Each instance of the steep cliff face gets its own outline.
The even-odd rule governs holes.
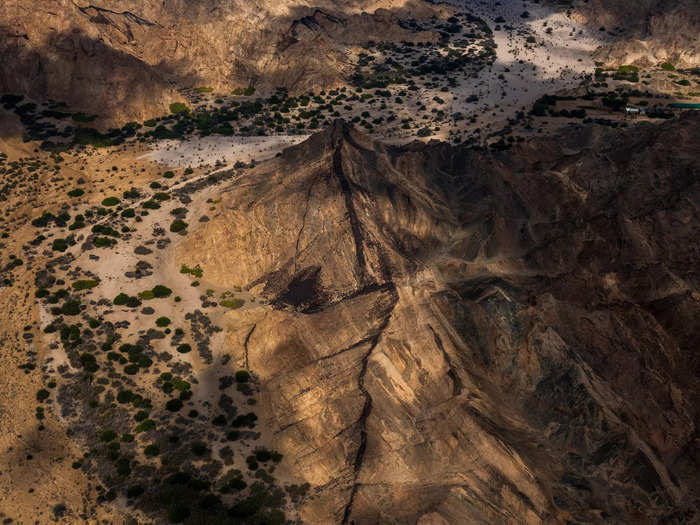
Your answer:
[[[315,487],[301,514],[309,523],[638,523],[696,519],[698,498],[697,383],[700,306],[698,184],[697,116],[688,116],[666,127],[642,126],[622,133],[582,127],[553,140],[533,141],[507,153],[492,154],[435,144],[394,148],[375,143],[341,123],[248,174],[222,196],[223,213],[191,233],[180,249],[180,259],[199,264],[212,282],[258,288],[278,308],[228,314],[227,336],[233,353],[261,379],[264,410],[279,449],[292,460],[296,473]]]
[[[614,65],[625,63],[635,63],[641,65],[656,65],[662,62],[669,61],[680,67],[693,67],[700,64],[700,39],[697,34],[700,23],[700,4],[692,0],[673,1],[645,0],[636,2],[592,0],[576,6],[592,24],[604,27],[608,30],[619,28],[624,30],[617,42],[611,46],[601,50],[598,54],[598,58]]]
[[[207,86],[223,92],[248,85],[286,87],[294,93],[338,84],[350,67],[344,46],[373,40],[407,41],[434,41],[437,35],[431,32],[416,32],[402,28],[398,17],[416,18],[441,13],[442,9],[423,4],[390,0],[342,2],[332,0],[316,2],[290,0],[282,2],[199,0],[192,2],[126,1],[73,2],[68,0],[27,2],[10,0],[0,13],[0,92],[21,92],[40,99],[51,98],[69,103],[85,111],[107,116],[114,123],[166,114],[169,103],[178,99],[175,87]]]

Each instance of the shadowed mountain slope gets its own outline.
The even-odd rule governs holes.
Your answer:
[[[700,236],[697,114],[663,126],[641,125],[623,132],[593,127],[574,127],[558,138],[533,141],[499,153],[457,148],[440,143],[388,147],[363,136],[341,121],[252,171],[222,194],[221,213],[192,231],[179,249],[179,260],[200,265],[212,282],[258,290],[277,308],[228,313],[227,337],[233,351],[262,381],[262,412],[275,430],[275,446],[293,461],[295,473],[315,487],[301,514],[309,523],[604,523],[691,522],[697,518],[698,498],[698,345]]]

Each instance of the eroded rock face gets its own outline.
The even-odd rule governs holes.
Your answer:
[[[345,46],[373,40],[396,41],[436,41],[437,33],[406,30],[400,22],[402,17],[413,18],[445,14],[443,9],[413,2],[384,0],[343,2],[332,0],[317,2],[298,1],[262,2],[210,0],[184,1],[126,1],[8,0],[0,13],[0,92],[19,92],[42,100],[48,98],[65,102],[83,111],[101,115],[110,123],[123,123],[128,120],[142,120],[167,113],[169,104],[179,99],[176,87],[207,86],[225,93],[236,87],[286,87],[292,92],[301,92],[338,85],[350,70]]]
[[[653,0],[644,0],[635,2],[600,0],[592,0],[578,7],[591,24],[604,27],[608,30],[624,29],[617,41],[611,46],[600,50],[596,57],[612,65],[635,63],[641,65],[656,65],[668,60],[680,67],[694,67],[700,64],[700,40],[697,29],[700,22],[700,4],[692,0],[665,1]]]
[[[226,286],[258,287],[278,309],[229,313],[228,340],[238,359],[261,378],[263,411],[275,431],[276,447],[293,460],[295,474],[315,487],[301,514],[308,523],[638,523],[696,519],[698,490],[698,399],[699,239],[697,115],[689,115],[667,126],[642,125],[623,132],[581,126],[558,138],[533,141],[510,152],[494,154],[437,144],[388,147],[372,141],[341,123],[237,179],[223,196],[223,212],[189,234],[181,255],[201,265],[208,279]]]

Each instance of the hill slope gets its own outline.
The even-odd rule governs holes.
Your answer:
[[[698,279],[698,149],[692,133],[699,117],[688,116],[666,127],[644,126],[622,133],[587,127],[576,128],[565,136],[519,146],[512,152],[495,154],[434,144],[391,148],[372,141],[341,122],[260,167],[222,195],[223,212],[191,233],[177,250],[179,260],[199,264],[212,282],[258,289],[276,307],[229,315],[226,338],[260,379],[264,410],[275,435],[275,445],[315,489],[301,516],[313,523],[431,523],[562,522],[625,523],[693,518],[697,511],[697,324],[700,314]]]

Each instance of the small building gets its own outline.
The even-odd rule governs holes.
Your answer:
[[[646,115],[647,111],[647,108],[641,107],[640,108],[631,106],[626,106],[625,109],[627,115],[637,116],[640,115]]]

